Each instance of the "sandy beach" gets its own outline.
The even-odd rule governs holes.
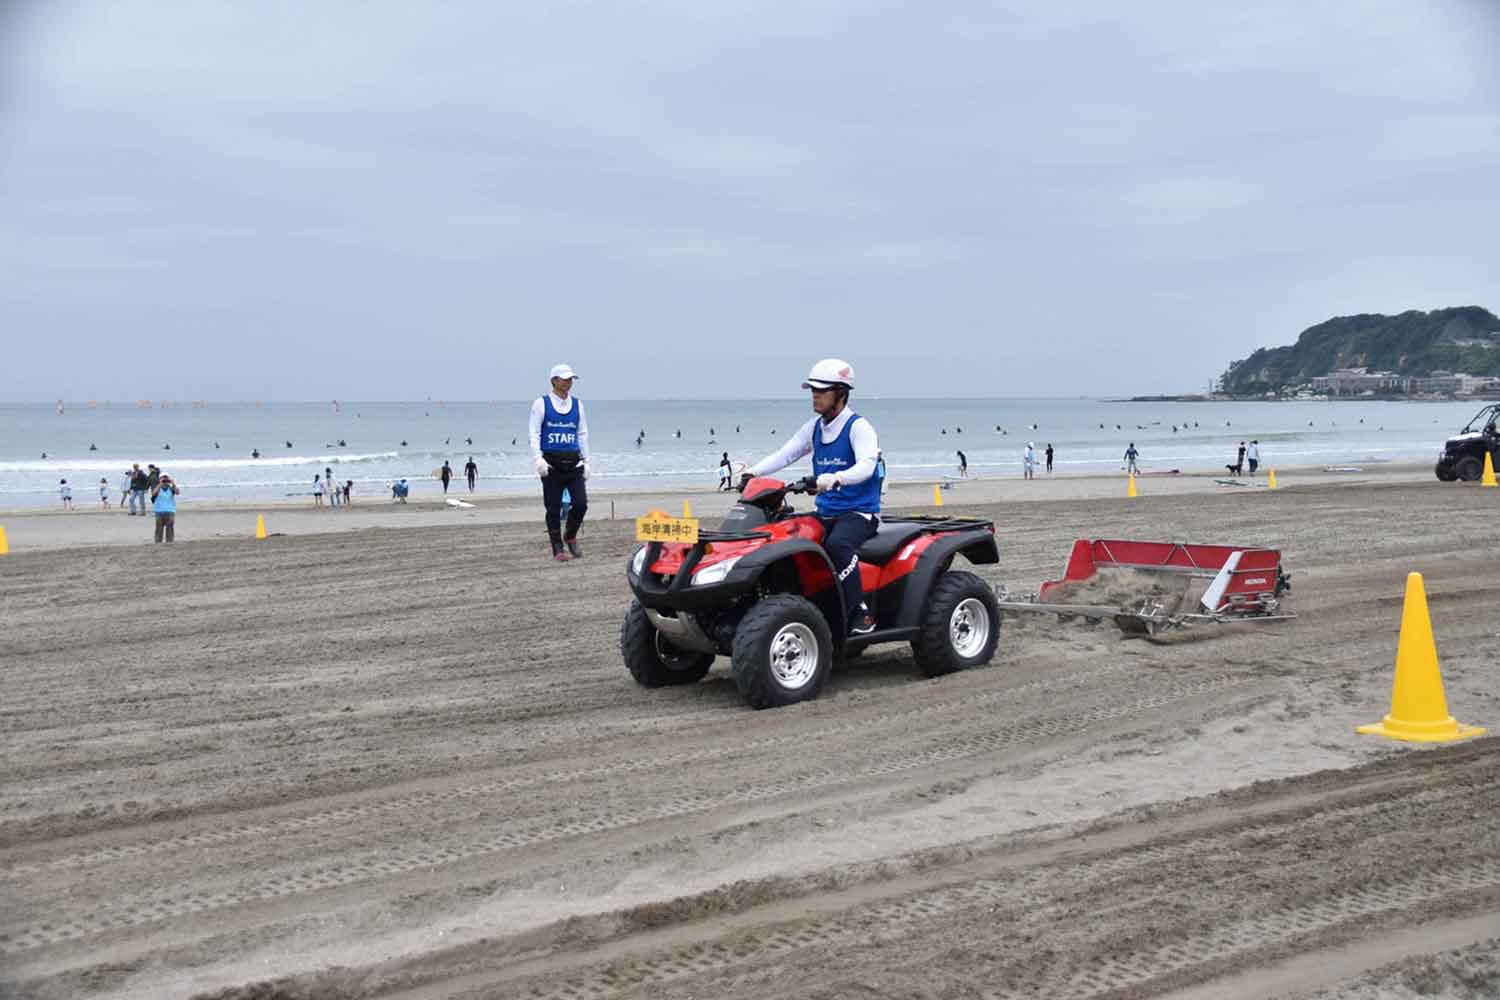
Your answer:
[[[1424,572],[1450,710],[1462,722],[1500,728],[1500,633],[1494,610],[1500,570],[1489,542],[1500,491],[1438,482],[1418,466],[1348,474],[1279,469],[1282,489],[1216,486],[1210,476],[1146,477],[1128,502],[1122,476],[963,482],[944,494],[950,508],[995,519],[1001,564],[976,568],[987,581],[1026,590],[1059,573],[1075,537],[1108,537],[1261,544],[1282,549],[1298,621],[1277,625],[1196,628],[1151,640],[1127,639],[1111,626],[1010,615],[990,666],[923,681],[905,645],[884,646],[837,670],[819,701],[765,713],[745,709],[721,661],[700,685],[651,691],[632,683],[617,652],[634,515],[656,506],[714,516],[730,502],[724,494],[596,494],[582,561],[560,566],[546,558],[536,501],[481,497],[473,511],[365,500],[350,510],[183,506],[175,546],[148,546],[149,521],[115,513],[5,513],[12,553],[0,558],[4,771],[0,800],[0,993],[42,998],[685,997],[1308,997],[1369,1000],[1435,982],[1455,998],[1490,996],[1500,977],[1500,739],[1419,748],[1353,733],[1387,713],[1406,573]],[[888,507],[930,505],[929,483],[894,486]],[[250,538],[259,511],[274,537]]]

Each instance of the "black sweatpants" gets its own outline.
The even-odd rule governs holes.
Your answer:
[[[587,496],[584,476],[578,467],[578,459],[576,454],[559,456],[554,455],[544,455],[550,468],[549,474],[541,479],[545,509],[545,521],[549,538],[554,542],[575,538],[587,511]],[[570,494],[570,507],[565,529],[561,522],[562,494],[565,488]]]
[[[825,531],[823,546],[832,561],[836,578],[842,590],[847,615],[852,615],[864,600],[857,553],[859,546],[875,535],[879,522],[875,516],[854,512],[845,512],[834,517],[820,517]]]

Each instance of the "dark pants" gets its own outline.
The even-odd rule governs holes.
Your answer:
[[[472,492],[475,490],[476,480],[476,474],[470,472],[467,476],[467,482],[469,491]]]
[[[169,543],[174,541],[175,513],[157,513],[155,517],[155,542],[160,544],[164,540]]]
[[[1248,459],[1250,475],[1255,476],[1259,462],[1259,459]]]
[[[834,517],[820,517],[825,531],[823,546],[832,561],[834,572],[842,591],[847,615],[852,615],[864,600],[857,551],[860,545],[875,535],[879,520],[873,516],[852,512],[845,512]]]
[[[546,527],[550,539],[555,542],[576,537],[587,510],[587,496],[584,476],[578,468],[576,459],[571,461],[548,458],[550,472],[541,479],[544,499]],[[561,514],[563,489],[569,490],[571,504],[564,527]]]
[[[441,477],[442,487],[444,494],[448,492],[451,477],[445,475]]]

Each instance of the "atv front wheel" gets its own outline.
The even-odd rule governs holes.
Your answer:
[[[733,643],[732,669],[738,689],[751,707],[758,709],[783,706],[816,698],[832,668],[834,646],[827,622],[815,605],[800,596],[779,594],[767,597],[754,606],[741,620],[735,632]]]
[[[1471,482],[1480,480],[1482,476],[1482,465],[1481,460],[1472,456],[1466,456],[1458,461],[1454,468],[1457,478],[1462,481]]]
[[[627,668],[635,680],[644,687],[652,688],[697,683],[708,673],[714,659],[712,654],[684,650],[675,646],[652,625],[639,601],[632,601],[622,624],[620,646]]]
[[[923,676],[935,677],[986,663],[992,658],[998,644],[1000,625],[1000,615],[993,592],[978,575],[963,571],[950,571],[942,576],[933,589],[918,637],[912,643],[914,658]]]

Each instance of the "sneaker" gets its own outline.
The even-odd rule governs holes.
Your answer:
[[[862,605],[852,616],[849,630],[851,635],[864,635],[869,634],[875,630],[876,624],[874,617],[870,612],[867,607]]]
[[[583,558],[583,554],[580,546],[576,539],[565,539],[566,548],[571,557],[575,559]]]
[[[570,560],[571,556],[563,547],[561,541],[552,541],[552,548],[553,558],[559,562],[565,562]]]

